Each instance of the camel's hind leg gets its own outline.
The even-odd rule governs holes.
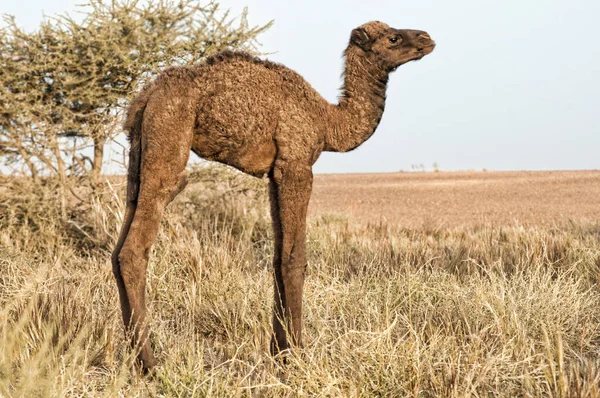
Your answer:
[[[127,216],[134,212],[128,231],[125,224],[119,242],[121,246],[116,257],[118,261],[118,275],[116,275],[126,330],[131,334],[133,347],[138,351],[138,357],[142,364],[144,370],[150,370],[156,363],[149,341],[149,333],[146,318],[145,292],[146,284],[146,270],[151,247],[156,237],[164,209],[186,185],[185,167],[188,161],[191,144],[191,134],[177,133],[171,129],[161,129],[163,133],[159,135],[145,129],[143,137],[143,148],[140,172],[140,188],[135,209],[128,209]]]
[[[127,196],[125,213],[119,237],[112,253],[112,267],[118,289],[123,320],[127,320],[131,318],[131,311],[124,282],[121,273],[121,269],[119,259],[119,255],[129,231],[136,210],[139,191],[141,155],[141,137],[138,132],[132,137],[129,153],[129,162],[127,178]],[[138,121],[138,126],[142,123]]]
[[[131,318],[131,311],[128,300],[124,282],[121,273],[121,269],[119,259],[119,255],[129,231],[135,212],[136,204],[128,201],[127,204],[119,238],[112,253],[112,266],[118,289],[122,316],[124,320]]]

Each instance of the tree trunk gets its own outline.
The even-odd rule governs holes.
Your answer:
[[[30,172],[32,178],[35,183],[39,180],[39,176],[37,168],[33,162],[31,156],[20,146],[18,149],[18,151],[25,164],[28,168]]]
[[[30,172],[32,178],[34,182],[36,182],[40,179],[39,178],[38,172],[36,167],[33,163],[29,158],[24,158],[25,163],[27,166]]]
[[[97,180],[100,176],[102,171],[104,148],[106,141],[106,137],[94,137],[94,154],[92,166],[92,179]]]
[[[66,166],[61,154],[59,143],[55,136],[51,134],[49,138],[50,150],[54,156],[56,161],[56,168],[59,180],[59,186],[61,191],[60,200],[60,212],[62,221],[66,221],[66,205],[67,177],[67,173]]]
[[[60,148],[59,148],[57,143],[55,143],[55,147],[53,149],[53,153],[55,157],[57,166],[58,175],[60,183],[64,186],[65,185],[67,180],[67,176],[66,167],[63,159],[60,153]]]

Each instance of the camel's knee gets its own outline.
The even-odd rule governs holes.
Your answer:
[[[303,281],[305,277],[307,267],[307,263],[301,263],[297,264],[290,264],[282,266],[282,275],[284,282],[288,282],[296,283],[297,280]]]
[[[306,251],[303,246],[304,242],[292,242],[288,241],[283,243],[283,246],[280,254],[281,258],[282,268],[284,272],[296,273],[300,272],[304,272],[307,266]]]
[[[145,278],[145,258],[144,253],[129,246],[125,245],[120,251],[117,256],[117,270],[113,269],[114,272],[122,279],[126,286],[139,283],[140,279]]]

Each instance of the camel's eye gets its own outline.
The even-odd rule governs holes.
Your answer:
[[[400,41],[401,41],[401,38],[394,36],[396,37],[391,37],[389,40],[390,43],[395,44]]]

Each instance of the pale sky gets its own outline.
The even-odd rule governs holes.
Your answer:
[[[342,154],[324,153],[315,166],[316,173],[409,171],[413,165],[423,164],[429,170],[435,161],[442,170],[509,170],[600,169],[600,47],[597,42],[600,37],[600,0],[498,0],[494,1],[458,0],[432,0],[404,1],[374,0],[328,1],[222,0],[220,5],[238,15],[247,4],[250,24],[261,24],[273,19],[276,24],[261,37],[264,52],[274,53],[267,57],[297,71],[329,101],[335,102],[341,82],[342,52],[347,44],[351,29],[369,20],[379,20],[397,28],[410,28],[428,31],[437,44],[436,50],[421,61],[401,66],[390,78],[386,108],[381,124],[373,137],[353,152]],[[0,12],[16,15],[19,25],[34,30],[44,13],[48,15],[74,10],[80,0],[50,1],[35,0],[3,1]]]

